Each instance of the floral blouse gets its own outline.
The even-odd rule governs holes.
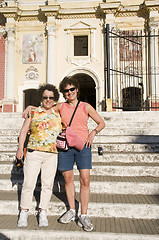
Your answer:
[[[38,151],[42,151],[51,152],[57,153],[56,144],[56,139],[58,135],[62,128],[61,123],[61,119],[59,114],[57,113],[52,109],[52,114],[48,115],[46,112],[45,113],[41,107],[39,107],[34,110],[34,114],[30,125],[30,130],[31,132],[27,148],[33,149]]]

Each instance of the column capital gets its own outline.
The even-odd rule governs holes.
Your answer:
[[[55,36],[56,27],[51,25],[50,26],[48,25],[47,24],[46,29],[48,36]]]
[[[15,39],[15,27],[5,27],[4,30],[4,35],[6,35],[8,39],[9,40],[10,40],[14,41]]]
[[[149,25],[150,29],[154,30],[158,29],[159,25],[159,22],[149,22]]]

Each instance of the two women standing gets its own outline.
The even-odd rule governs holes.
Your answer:
[[[62,215],[59,220],[60,223],[68,223],[71,221],[77,220],[77,224],[81,227],[86,231],[92,231],[94,228],[89,217],[87,213],[90,191],[90,170],[92,167],[92,159],[91,148],[95,135],[101,131],[105,126],[105,124],[103,120],[93,107],[89,104],[84,102],[80,102],[73,120],[71,127],[83,140],[85,144],[84,148],[80,151],[79,151],[74,148],[70,148],[66,151],[58,150],[58,170],[62,172],[65,180],[65,185],[66,193],[69,205],[69,210]],[[78,82],[75,78],[71,77],[70,78],[66,77],[60,84],[60,91],[63,95],[66,100],[64,103],[60,103],[53,107],[55,113],[60,113],[63,128],[66,128],[68,125],[73,112],[78,101],[80,88]],[[73,168],[75,162],[79,171],[80,179],[80,194],[81,210],[81,214],[78,218],[75,206],[75,194],[74,179],[74,175]],[[88,128],[88,120],[90,116],[97,124],[96,128],[90,132]],[[26,111],[27,112],[32,107],[28,107]]]

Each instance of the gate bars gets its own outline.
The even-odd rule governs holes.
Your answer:
[[[121,109],[124,111],[130,111],[153,110],[159,110],[159,80],[158,57],[158,49],[159,35],[153,34],[153,32],[149,32],[147,36],[142,34],[142,31],[130,30],[132,31],[122,31],[113,29],[110,29],[109,24],[106,24],[105,33],[105,44],[105,59],[104,63],[105,63],[104,69],[105,73],[105,100],[110,97],[112,100],[112,107],[115,109]]]

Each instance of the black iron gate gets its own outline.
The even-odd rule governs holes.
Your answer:
[[[157,49],[155,49],[155,42],[158,41],[158,36],[151,33],[144,35],[142,31],[121,31],[113,29],[109,29],[109,25],[107,23],[105,31],[105,98],[112,98],[112,107],[115,109],[121,109],[124,111],[135,111],[148,110],[152,109],[159,110],[159,106],[157,97],[159,94],[158,82],[159,72],[155,65],[158,69],[158,63],[148,59],[154,59],[154,56],[158,55]],[[153,55],[153,57],[149,56]]]

